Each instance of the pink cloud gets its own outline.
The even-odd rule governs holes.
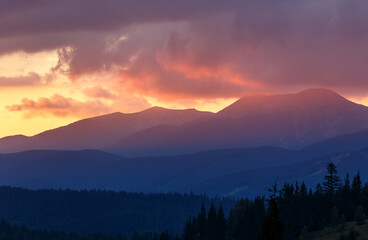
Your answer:
[[[117,97],[118,96],[114,94],[108,90],[99,86],[95,86],[95,87],[83,89],[85,90],[83,91],[86,96],[93,98],[99,98],[112,99],[116,99]]]
[[[30,99],[24,98],[20,104],[16,104],[12,105],[6,107],[8,111],[16,111],[23,112],[26,118],[41,116],[46,116],[51,115],[59,117],[73,116],[82,118],[92,116],[103,114],[111,112],[111,108],[100,101],[96,100],[83,102],[71,98],[67,98],[57,94],[49,98],[40,98],[36,101]]]

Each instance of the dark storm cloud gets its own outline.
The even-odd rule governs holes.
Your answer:
[[[230,10],[236,5],[242,2],[238,0],[225,2],[221,0],[201,1],[190,0],[184,1],[160,0],[150,1],[144,0],[58,0],[1,0],[0,18],[3,20],[0,23],[0,36],[7,36],[46,33],[64,31],[103,31],[116,29],[134,23],[142,23],[164,21],[175,21],[186,20],[202,16],[207,14]]]
[[[118,71],[123,86],[137,92],[147,94],[158,98],[174,96],[193,97],[237,97],[246,92],[261,91],[271,91],[275,89],[311,87],[328,87],[356,92],[365,91],[368,87],[368,13],[368,2],[364,0],[273,0],[241,1],[205,0],[201,1],[143,0],[109,0],[105,1],[91,0],[36,0],[0,1],[0,54],[18,51],[34,52],[59,48],[59,63],[54,70],[62,72],[74,80],[85,74],[91,74],[102,71]]]

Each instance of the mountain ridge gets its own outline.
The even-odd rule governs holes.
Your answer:
[[[265,191],[264,186],[271,186],[277,176],[281,182],[301,180],[305,181],[312,185],[323,178],[323,170],[330,161],[338,165],[339,171],[343,176],[347,172],[354,174],[358,169],[363,173],[368,173],[368,141],[353,149],[337,151],[332,153],[316,152],[307,148],[298,151],[267,146],[253,148],[213,150],[202,152],[172,156],[154,156],[129,158],[100,151],[93,150],[75,151],[45,150],[37,150],[8,154],[0,154],[0,184],[37,189],[41,188],[64,189],[103,189],[145,192],[192,192],[200,193],[205,192],[213,196],[217,195],[224,196],[248,197]],[[322,149],[330,140],[319,143]]]
[[[368,107],[353,103],[330,89],[310,89],[293,94],[261,95],[241,98],[217,113],[203,112],[193,109],[175,110],[158,107],[154,107],[135,113],[121,113],[117,112],[101,116],[85,119],[51,130],[46,131],[28,138],[14,137],[0,139],[0,152],[5,153],[36,149],[58,149],[63,150],[98,149],[124,155],[136,156],[153,155],[173,155],[215,149],[229,148],[234,147],[247,148],[267,145],[292,149],[299,149],[324,140],[344,134],[356,132],[368,128]]]
[[[306,146],[340,135],[355,132],[368,128],[368,108],[350,101],[330,90],[322,89],[312,89],[293,94],[262,96],[258,95],[249,102],[243,103],[247,98],[242,98],[216,114],[211,118],[187,126],[185,125],[170,129],[164,129],[165,133],[157,138],[155,129],[146,129],[142,132],[136,132],[104,150],[134,155],[167,154],[173,154],[233,147],[253,147],[267,145],[295,149],[300,149]],[[305,98],[309,100],[305,104]]]
[[[169,124],[175,126],[191,121],[209,116],[212,113],[206,112],[201,112],[193,109],[187,110],[174,110],[162,108],[151,108],[135,113],[128,113],[128,114],[117,112],[109,114],[80,120],[64,126],[42,132],[33,136],[20,139],[19,143],[15,144],[4,144],[14,140],[18,140],[13,137],[0,139],[0,152],[15,152],[34,149],[49,149],[72,150],[79,150],[88,148],[93,149],[99,149],[111,142],[112,143],[123,137],[127,136],[135,132],[148,128],[162,124]]]

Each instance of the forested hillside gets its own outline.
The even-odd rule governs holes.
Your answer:
[[[235,239],[247,239],[251,240],[262,239],[266,240],[270,239],[275,240],[280,238],[268,238],[264,236],[282,234],[282,239],[304,239],[308,232],[317,231],[329,227],[334,227],[339,226],[344,230],[347,222],[355,221],[359,225],[364,224],[368,213],[368,183],[362,184],[359,171],[352,179],[347,175],[343,180],[338,176],[336,166],[332,163],[327,166],[327,174],[324,178],[324,182],[318,185],[314,190],[307,187],[304,183],[286,184],[278,190],[276,184],[272,190],[271,194],[268,198],[262,197],[255,198],[254,200],[240,200],[231,211],[227,219],[222,218],[222,208],[217,209],[212,205],[207,213],[204,206],[195,218],[188,219],[183,236],[184,240],[204,239],[208,240]]]
[[[55,240],[53,239],[62,240],[126,240],[128,236],[124,235],[113,235],[91,234],[81,234],[81,235],[73,233],[69,233],[53,231],[49,231],[31,230],[24,226],[11,225],[4,221],[0,222],[0,239],[3,240]]]
[[[270,190],[270,194],[252,199],[242,199],[237,201],[230,199],[211,199],[205,196],[172,194],[145,194],[121,192],[103,191],[40,190],[34,191],[8,187],[0,187],[0,216],[13,225],[3,222],[0,229],[0,236],[27,236],[19,239],[46,239],[51,236],[61,236],[56,239],[102,239],[163,240],[173,239],[194,240],[236,240],[241,239],[258,240],[321,239],[320,236],[337,236],[342,239],[364,239],[364,226],[368,213],[368,183],[363,184],[359,171],[351,178],[348,174],[342,179],[337,173],[337,166],[330,162],[327,167],[323,182],[312,189],[303,182],[287,183],[278,188],[276,183]],[[60,232],[46,232],[37,230],[56,230]],[[113,234],[111,236],[94,234],[89,233]],[[18,226],[27,226],[34,230],[29,230],[25,227]],[[17,239],[13,237],[0,239]],[[79,234],[69,234],[75,231]]]
[[[210,198],[204,195],[200,195],[188,194],[184,195],[178,194],[151,194],[105,191],[82,191],[60,190],[39,190],[35,191],[18,188],[6,187],[0,187],[0,219],[3,219],[12,224],[24,225],[32,229],[45,230],[53,230],[69,232],[83,233],[132,234],[135,230],[141,233],[150,232],[160,232],[168,229],[172,233],[181,233],[184,225],[186,221],[189,217],[194,216],[204,202],[208,207],[213,201],[216,206],[223,206],[227,214],[236,201],[228,198]]]

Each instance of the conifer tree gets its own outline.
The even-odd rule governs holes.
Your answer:
[[[303,181],[300,187],[300,195],[302,198],[306,198],[307,194],[308,196],[308,191],[305,183]]]
[[[216,236],[217,220],[217,214],[216,209],[213,203],[212,203],[208,212],[208,216],[206,224],[205,239],[208,240],[215,240]]]
[[[185,227],[184,228],[183,236],[183,240],[193,240],[194,238],[194,233],[193,229],[194,227],[192,223],[192,219],[190,217],[189,219],[186,223]]]
[[[365,201],[363,199],[361,195],[362,193],[362,182],[360,176],[360,172],[358,171],[356,175],[354,177],[352,182],[351,189],[349,197],[350,204],[353,205],[353,210],[356,206],[363,205]]]
[[[360,176],[360,172],[358,170],[356,177],[355,175],[353,181],[352,185],[352,189],[354,193],[360,193],[362,186],[362,184]]]
[[[346,178],[345,176],[343,190],[345,193],[350,191],[350,177],[348,173],[347,172]]]
[[[318,183],[316,187],[316,189],[315,193],[318,195],[322,194],[323,190],[323,189],[320,183]]]
[[[279,214],[279,207],[277,201],[278,196],[276,195],[279,193],[277,189],[277,183],[275,183],[272,188],[268,190],[272,193],[271,194],[268,200],[267,200],[269,204],[269,215],[264,217],[264,221],[261,228],[261,234],[262,232],[261,240],[282,240],[283,238],[283,233],[285,229],[284,225],[280,219]]]
[[[206,228],[206,224],[207,216],[205,206],[206,205],[202,204],[201,210],[199,215],[198,216],[197,220],[198,232],[200,239],[204,239],[205,235]]]
[[[224,240],[226,235],[227,228],[226,227],[227,222],[226,221],[224,213],[222,206],[220,206],[216,217],[216,240]]]
[[[284,225],[281,221],[279,217],[279,210],[278,205],[275,198],[271,198],[268,202],[269,202],[269,205],[270,211],[268,216],[265,216],[263,225],[262,226],[262,235],[261,239],[264,240],[282,240],[283,238],[283,233],[285,229]]]
[[[333,163],[329,163],[326,168],[327,171],[327,175],[324,176],[325,181],[323,184],[325,192],[330,193],[332,193],[339,188],[341,180],[339,176],[337,174],[337,168],[335,164]]]

